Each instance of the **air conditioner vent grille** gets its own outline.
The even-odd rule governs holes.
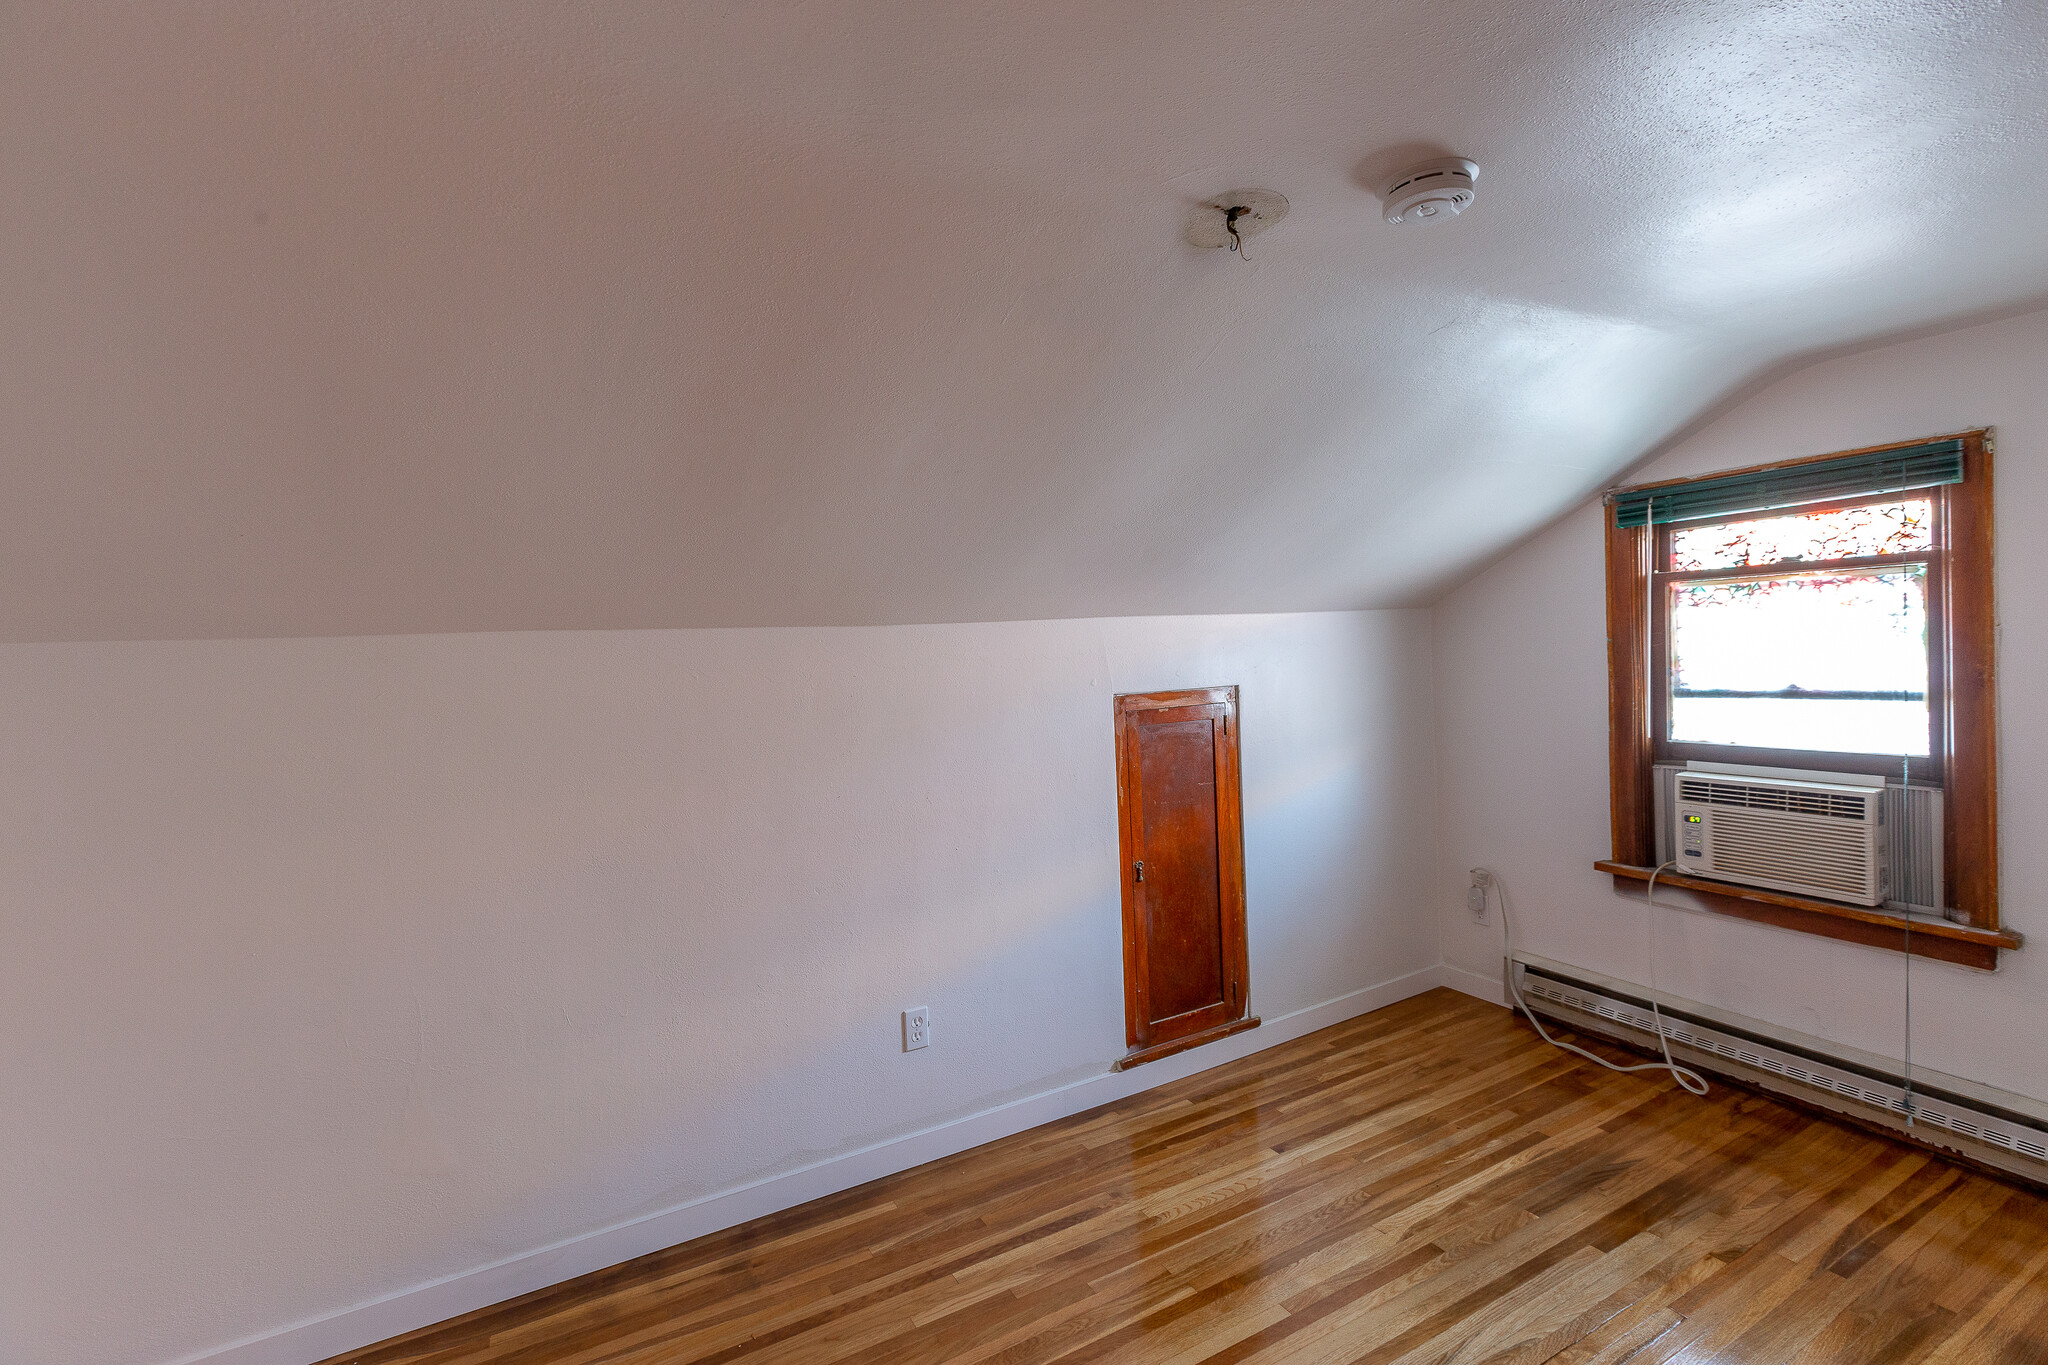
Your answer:
[[[1889,892],[1884,788],[1780,780],[1745,781],[1688,772],[1678,775],[1671,812],[1680,865],[1701,875],[1762,887],[1871,905],[1881,904]]]
[[[1861,829],[1854,826],[1795,825],[1739,811],[1725,811],[1716,813],[1714,831],[1714,864],[1717,874],[1797,882],[1851,896],[1863,894],[1868,877],[1869,861]]]
[[[1722,782],[1710,782],[1681,776],[1679,780],[1679,799],[1695,803],[1821,816],[1860,822],[1867,818],[1867,798],[1857,795],[1808,791]]]

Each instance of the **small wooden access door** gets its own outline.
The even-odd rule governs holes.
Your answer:
[[[1128,1052],[1119,1070],[1257,1026],[1259,1020],[1246,1017],[1248,987],[1236,687],[1118,696],[1115,705],[1123,891],[1125,985]]]

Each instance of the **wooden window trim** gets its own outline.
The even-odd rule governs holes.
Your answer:
[[[1988,429],[1957,433],[1964,450],[1964,482],[1928,490],[1936,502],[1936,553],[1930,571],[1929,629],[1940,641],[1930,682],[1930,707],[1939,707],[1929,759],[1945,791],[1944,859],[1949,920],[1902,927],[1898,917],[1847,904],[1665,873],[1658,882],[1694,892],[1714,911],[1834,938],[1901,950],[1987,969],[1995,967],[1999,950],[2020,947],[2021,935],[2000,928],[1998,903],[1995,618],[1993,591],[1992,448]],[[1655,859],[1653,766],[1663,749],[1669,758],[1704,756],[1657,742],[1658,688],[1647,582],[1663,529],[1654,525],[1620,529],[1608,512],[1606,542],[1612,857],[1595,864],[1628,891],[1646,882]],[[1855,771],[1897,771],[1897,761],[1812,753],[1715,749],[1722,760]],[[1924,444],[1913,440],[1717,473],[1746,474]],[[1634,486],[1630,491],[1683,484],[1683,479]]]

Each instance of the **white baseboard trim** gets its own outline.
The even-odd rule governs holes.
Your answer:
[[[1506,1006],[1508,1002],[1502,980],[1446,963],[1441,966],[1442,985],[1493,1004]]]
[[[1460,977],[1483,984],[1485,979],[1455,968],[1432,966],[1277,1017],[1263,1019],[1261,1027],[1128,1071],[1102,1074],[713,1195],[234,1343],[178,1359],[169,1365],[308,1365],[659,1250],[996,1140],[1234,1061],[1442,985],[1480,995]]]

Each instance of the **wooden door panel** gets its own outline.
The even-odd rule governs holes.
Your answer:
[[[1148,992],[1150,1020],[1156,1022],[1227,1003],[1223,956],[1223,925],[1215,783],[1216,719],[1206,715],[1177,721],[1138,720],[1137,744],[1139,759],[1139,829],[1146,880],[1136,883],[1149,953]]]
[[[1122,1064],[1130,1065],[1257,1024],[1246,1018],[1246,957],[1235,688],[1117,697],[1120,840],[1123,852],[1127,1038],[1132,1051]]]

